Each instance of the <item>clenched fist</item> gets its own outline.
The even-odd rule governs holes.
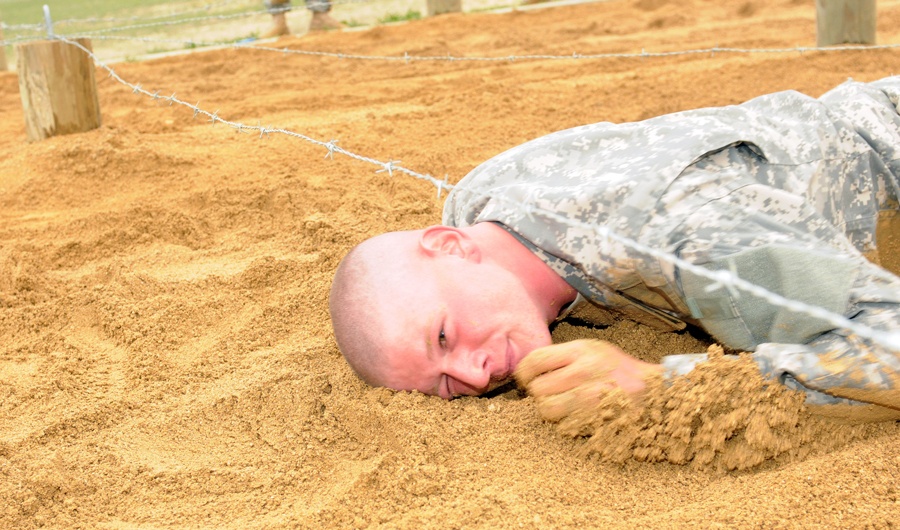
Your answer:
[[[558,421],[575,411],[598,403],[603,395],[616,388],[632,395],[638,394],[645,389],[648,379],[662,372],[662,366],[644,362],[629,355],[612,343],[596,340],[577,340],[536,349],[520,362],[515,371],[515,379],[534,397],[539,411],[544,418],[550,421]]]

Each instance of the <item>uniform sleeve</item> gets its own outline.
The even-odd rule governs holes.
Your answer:
[[[779,380],[790,387],[806,391],[811,404],[868,403],[900,410],[900,348],[897,344],[900,333],[900,279],[869,262],[863,262],[851,288],[845,316],[856,322],[893,336],[893,344],[886,345],[838,330],[828,331],[804,344],[762,343],[757,346],[754,355],[763,373]],[[879,210],[896,210],[900,181],[900,116],[897,109],[900,101],[900,77],[892,77],[871,84],[847,82],[821,98],[835,121],[843,122],[871,147],[877,164],[870,161],[872,187],[858,186],[855,192],[862,197],[871,196],[870,202]],[[841,210],[850,211],[859,206],[859,198],[843,206]],[[852,239],[853,222],[846,219],[845,230]],[[866,250],[866,245],[854,240],[860,250]],[[869,227],[865,231],[874,236],[874,229]]]
[[[839,330],[831,330],[804,344],[761,343],[757,346],[754,356],[764,374],[780,381],[790,387],[807,391],[809,404],[830,404],[847,403],[846,399],[861,403],[869,403],[900,410],[900,352],[884,344]],[[900,280],[872,264],[868,264],[859,275],[850,292],[849,314],[852,321],[896,337],[900,336]]]
[[[876,342],[834,328],[805,343],[765,342],[757,345],[752,355],[764,375],[793,389],[805,392],[809,405],[861,405],[872,404],[900,410],[900,353]],[[870,264],[862,270],[850,291],[848,315],[852,315],[851,321],[896,336],[900,333],[900,280],[874,265]],[[704,353],[666,356],[662,362],[669,377],[687,374],[699,363],[707,359]]]
[[[801,202],[790,207],[778,204],[777,195],[769,187],[747,186],[739,193],[705,205],[687,222],[693,235],[681,241],[681,257],[708,270],[729,270],[740,278],[784,298],[805,303],[874,330],[891,340],[874,340],[837,328],[834,322],[811,313],[789,309],[743,291],[726,288],[682,268],[677,279],[692,317],[726,348],[751,352],[764,375],[807,394],[809,405],[870,404],[900,410],[900,353],[895,344],[900,333],[900,278],[866,260],[835,228],[831,227],[807,204]],[[687,373],[703,356],[674,356],[663,363],[672,374]],[[759,207],[737,208],[741,204]],[[704,229],[717,224],[719,228]]]

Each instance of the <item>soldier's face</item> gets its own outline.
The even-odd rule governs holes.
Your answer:
[[[384,386],[399,390],[415,390],[449,399],[454,396],[482,394],[506,382],[521,359],[533,350],[551,344],[547,322],[519,280],[504,269],[490,264],[475,262],[451,255],[424,259],[420,265],[401,271],[390,281],[379,287],[385,311],[380,312],[385,332],[381,350],[386,364]]]

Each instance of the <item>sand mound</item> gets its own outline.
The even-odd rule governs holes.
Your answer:
[[[783,462],[806,457],[811,451],[833,449],[865,434],[869,427],[842,425],[812,414],[804,404],[805,395],[764,379],[750,356],[724,356],[721,347],[710,346],[709,361],[699,364],[689,375],[664,382],[660,379],[651,382],[644,397],[636,401],[619,391],[606,395],[598,405],[572,414],[559,423],[559,431],[568,436],[588,438],[581,449],[586,453],[598,455],[601,460],[620,463],[630,458],[646,462],[666,461],[675,464],[690,464],[695,467],[710,467],[720,470],[742,470],[773,460]]]

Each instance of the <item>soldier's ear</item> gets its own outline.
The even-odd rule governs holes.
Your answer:
[[[420,247],[425,254],[431,257],[441,257],[452,256],[477,262],[481,260],[481,253],[477,243],[473,239],[464,229],[448,226],[436,225],[427,228],[422,231],[419,241]]]

